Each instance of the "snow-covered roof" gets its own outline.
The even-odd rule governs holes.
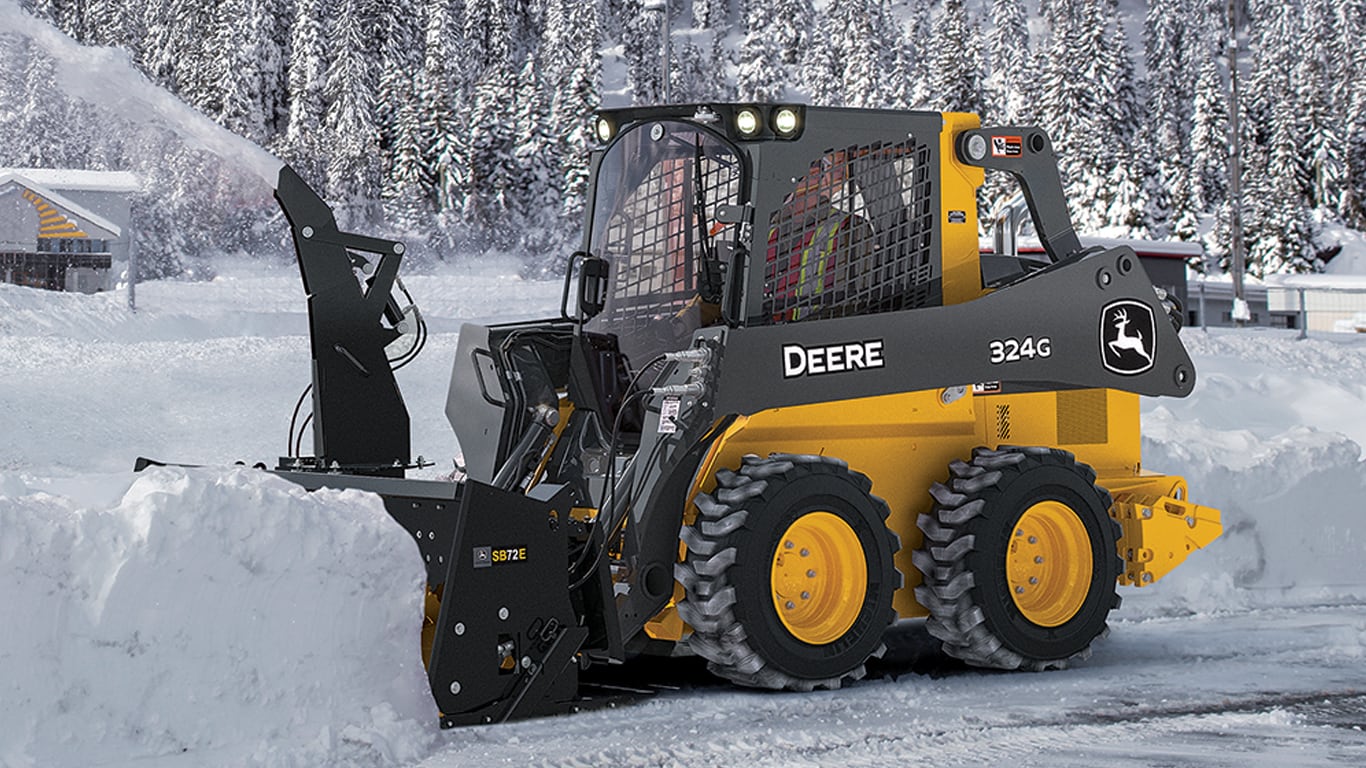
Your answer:
[[[10,174],[21,176],[49,189],[61,191],[90,191],[131,193],[142,191],[141,181],[135,173],[124,171],[103,171],[68,169],[50,169],[0,168],[0,177]]]
[[[90,211],[86,208],[55,192],[48,187],[17,171],[9,170],[0,170],[0,191],[11,183],[27,189],[41,197],[49,203],[106,232],[115,239],[123,236],[122,228],[105,218]]]
[[[1352,274],[1277,274],[1267,276],[1265,280],[1267,284],[1284,288],[1310,288],[1318,290],[1350,290],[1355,291],[1366,290],[1366,275]]]

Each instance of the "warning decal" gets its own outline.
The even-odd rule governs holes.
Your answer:
[[[1018,157],[1022,155],[1022,137],[1018,136],[992,136],[991,141],[992,157]]]

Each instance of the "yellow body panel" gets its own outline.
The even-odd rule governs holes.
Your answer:
[[[945,390],[919,391],[769,410],[737,417],[703,459],[686,500],[684,523],[693,522],[695,494],[714,490],[717,469],[739,467],[743,455],[779,453],[818,454],[841,459],[872,480],[872,491],[891,508],[887,526],[901,538],[895,562],[905,581],[894,597],[894,607],[901,618],[928,616],[913,594],[922,579],[910,556],[923,542],[916,518],[932,510],[931,484],[947,480],[949,462],[970,459],[974,446],[1048,446],[1067,450],[1098,473],[1097,484],[1111,491],[1117,502],[1112,511],[1124,528],[1118,549],[1126,556],[1123,583],[1152,584],[1192,551],[1219,535],[1218,512],[1186,503],[1184,479],[1143,472],[1140,452],[1139,397],[1133,393],[1104,389],[995,394],[1000,384],[988,383]],[[944,113],[940,140],[940,211],[942,295],[944,305],[966,303],[989,292],[982,287],[976,194],[984,179],[984,169],[957,163],[954,144],[961,132],[981,127],[978,116],[964,113]],[[683,592],[676,584],[674,598],[644,629],[655,639],[679,640],[686,629],[674,609]],[[1053,616],[1047,606],[1034,608],[1046,618]],[[1143,508],[1164,510],[1144,517]],[[687,554],[680,543],[680,562]]]
[[[943,113],[944,124],[940,134],[940,187],[941,203],[939,212],[942,252],[943,303],[947,305],[961,303],[975,299],[984,294],[981,277],[976,191],[984,182],[984,169],[957,163],[954,143],[960,133],[981,127],[978,115],[963,113]]]

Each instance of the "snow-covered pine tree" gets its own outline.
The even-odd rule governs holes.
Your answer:
[[[841,103],[853,107],[875,107],[880,105],[883,75],[889,67],[882,64],[883,49],[879,45],[881,19],[876,0],[833,0],[829,10],[834,49],[839,55],[836,61],[841,77]]]
[[[621,11],[620,43],[627,68],[627,76],[634,104],[653,104],[662,101],[661,47],[662,39],[662,20],[660,12],[646,12],[643,0],[622,0]],[[670,14],[672,29],[674,8],[672,2],[666,2],[666,13]]]
[[[1346,53],[1335,76],[1335,107],[1344,117],[1344,127],[1347,138],[1344,156],[1343,194],[1338,215],[1343,221],[1356,228],[1366,228],[1366,0],[1338,0],[1336,7],[1338,25],[1342,39],[1341,47]]]
[[[1088,25],[1088,17],[1056,2],[1049,6],[1052,22],[1046,47],[1038,51],[1040,86],[1035,112],[1039,124],[1047,130],[1053,142],[1073,219],[1081,228],[1095,227],[1105,207],[1094,200],[1096,154],[1099,148],[1094,128],[1101,110],[1099,89],[1094,66],[1078,67],[1075,51],[1085,50],[1084,41],[1095,35],[1094,24]]]
[[[518,238],[517,223],[509,214],[514,204],[513,198],[519,174],[515,151],[516,129],[514,122],[516,75],[508,70],[505,64],[494,62],[475,83],[473,109],[470,119],[469,159],[468,164],[470,175],[464,203],[464,219],[478,238],[473,244],[480,249],[494,249],[506,252],[516,244]]]
[[[547,34],[550,39],[558,39],[566,54],[558,65],[550,108],[550,122],[559,138],[558,156],[560,161],[559,178],[561,197],[558,213],[559,228],[565,236],[576,234],[582,219],[588,183],[588,154],[595,141],[590,123],[591,114],[600,106],[601,60],[599,49],[602,44],[598,11],[596,5],[575,0],[555,0],[547,19],[560,19],[552,32],[552,23],[548,21]]]
[[[1293,102],[1288,99],[1277,102],[1273,110],[1271,143],[1265,175],[1254,185],[1249,183],[1249,193],[1255,192],[1253,207],[1259,211],[1254,229],[1248,233],[1249,251],[1248,265],[1250,271],[1259,276],[1273,273],[1317,271],[1322,266],[1316,259],[1315,229],[1303,196],[1302,169],[1299,156],[1300,127]]]
[[[267,92],[267,83],[277,80],[280,65],[280,50],[271,36],[274,24],[263,0],[230,0],[223,4],[225,11],[222,25],[218,28],[214,48],[222,52],[222,76],[218,81],[220,110],[216,117],[217,121],[235,133],[259,144],[264,144],[273,128],[275,91]],[[267,98],[271,100],[269,121],[267,115]]]
[[[324,95],[327,104],[323,124],[326,150],[326,196],[335,203],[339,220],[346,226],[355,227],[374,220],[380,191],[381,163],[374,97],[378,79],[375,65],[378,58],[373,31],[378,20],[374,0],[340,0],[330,35],[334,56],[327,70]]]
[[[422,8],[415,9],[396,3],[379,4],[378,28],[381,32],[379,72],[379,88],[376,98],[376,117],[383,162],[382,196],[386,212],[391,210],[408,233],[414,231],[422,220],[430,215],[428,201],[432,198],[431,179],[424,165],[425,142],[422,137],[422,123],[417,102],[419,77],[423,70],[422,48],[423,27]]]
[[[837,49],[829,30],[832,23],[826,11],[817,10],[813,15],[812,31],[799,65],[801,88],[807,95],[808,103],[817,106],[839,106],[843,104],[843,68],[841,64],[842,51]]]
[[[532,268],[545,272],[551,272],[561,265],[565,254],[561,253],[562,240],[556,224],[562,186],[559,129],[547,120],[550,109],[546,86],[538,75],[540,67],[535,55],[528,55],[517,79],[516,111],[513,120],[516,130],[514,151],[515,173],[509,197],[509,205],[513,221],[517,226],[520,251]]]
[[[962,0],[944,0],[942,11],[932,25],[929,46],[930,53],[926,78],[929,84],[929,106],[937,110],[981,113],[983,106],[983,61],[980,50],[980,32],[969,18]]]
[[[988,33],[986,46],[987,76],[983,82],[983,119],[997,124],[1015,124],[1028,122],[1031,115],[1034,81],[1027,14],[1024,0],[992,0],[989,13],[992,26]]]
[[[432,229],[431,182],[424,164],[424,150],[423,129],[419,104],[415,98],[400,106],[392,127],[391,161],[383,187],[382,198],[385,222],[403,238],[417,241],[419,246]],[[421,257],[421,248],[409,250],[409,258]]]
[[[0,32],[0,98],[5,103],[18,102],[24,90],[24,71],[29,58],[28,41],[10,32]],[[0,167],[12,167],[21,165],[18,158],[24,139],[19,132],[19,124],[22,114],[18,109],[0,109]]]
[[[324,16],[326,4],[321,0],[297,0],[289,31],[285,102],[287,110],[283,134],[277,134],[275,141],[278,153],[307,181],[318,184],[324,179],[320,148],[320,133],[325,111],[324,91],[328,64],[324,42],[325,31],[330,25],[330,19]]]
[[[464,9],[464,32],[465,48],[460,54],[469,66],[468,75],[471,82],[492,66],[510,67],[514,47],[513,32],[515,24],[513,6],[516,0],[471,0]]]
[[[1328,217],[1336,217],[1342,206],[1343,189],[1346,175],[1344,150],[1347,143],[1343,118],[1348,106],[1335,104],[1336,80],[1349,74],[1341,69],[1340,62],[1350,59],[1351,52],[1344,48],[1331,0],[1307,0],[1304,11],[1307,39],[1314,42],[1306,47],[1296,65],[1295,78],[1303,108],[1301,120],[1300,163],[1305,168],[1308,184],[1308,204]]]
[[[69,107],[66,99],[60,90],[54,87],[56,67],[55,61],[48,53],[37,46],[30,45],[27,49],[28,59],[22,63],[23,83],[19,113],[15,134],[20,141],[15,153],[18,165],[30,167],[65,167],[69,155],[78,154],[65,146],[64,139],[67,133],[66,114]]]
[[[782,21],[773,5],[762,3],[752,5],[746,21],[747,34],[741,44],[737,76],[738,97],[742,100],[761,102],[771,102],[779,100],[785,91],[787,76],[781,42],[773,32]]]
[[[1199,61],[1193,108],[1191,139],[1191,157],[1194,164],[1192,171],[1198,205],[1201,211],[1217,211],[1227,201],[1231,146],[1229,133],[1228,86],[1225,78],[1214,58],[1210,56]]]
[[[1141,134],[1146,141],[1140,150],[1156,160],[1156,172],[1150,176],[1145,191],[1149,200],[1149,226],[1158,237],[1171,236],[1178,221],[1185,232],[1197,214],[1188,164],[1184,160],[1188,155],[1192,105],[1191,90],[1196,78],[1188,72],[1189,51],[1186,33],[1199,27],[1191,0],[1152,0],[1146,13],[1143,33],[1148,77],[1148,98],[1147,121]]]

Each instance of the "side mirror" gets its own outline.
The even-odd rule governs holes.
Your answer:
[[[605,306],[608,287],[609,263],[606,259],[586,253],[581,255],[578,297],[578,302],[581,319],[586,321],[601,313]]]

